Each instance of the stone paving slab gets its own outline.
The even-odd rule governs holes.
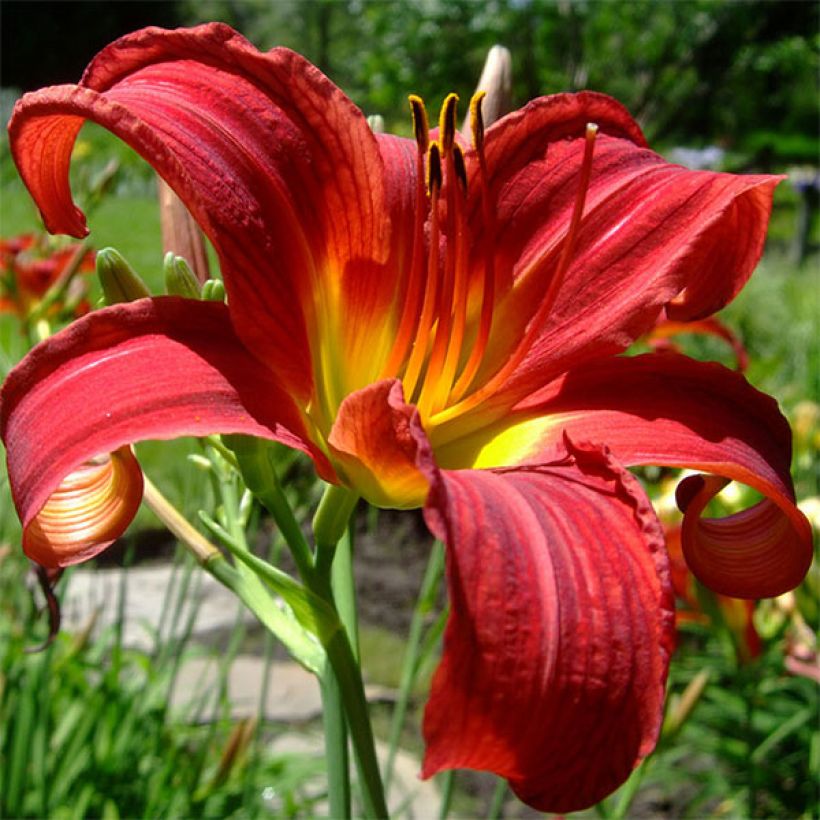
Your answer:
[[[80,630],[96,612],[96,629],[103,629],[117,623],[121,589],[125,593],[123,642],[126,647],[149,651],[154,648],[166,596],[180,585],[183,573],[168,565],[123,569],[74,569],[62,596],[62,626],[67,631]],[[170,623],[166,623],[162,638],[181,637],[191,613],[195,611],[192,637],[201,639],[212,633],[233,628],[239,618],[248,623],[255,622],[254,616],[243,607],[232,593],[208,574],[198,568],[193,571],[188,594],[172,631]]]

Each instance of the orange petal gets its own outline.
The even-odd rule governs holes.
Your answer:
[[[141,469],[130,448],[126,445],[113,452],[88,461],[66,476],[39,512],[30,520],[23,533],[23,549],[31,559],[48,568],[61,567],[87,560],[102,551],[121,535],[134,517],[142,500],[143,484]]]
[[[396,380],[384,380],[349,395],[342,404],[328,439],[332,463],[346,483],[373,505],[385,508],[410,508],[422,506],[427,496],[429,482],[417,465],[420,457],[429,457],[429,443],[421,426],[417,410],[405,403],[400,382]]]

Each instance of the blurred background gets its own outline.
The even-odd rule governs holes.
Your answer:
[[[0,114],[5,123],[20,93],[51,84],[76,82],[94,53],[120,35],[147,25],[171,27],[220,19],[241,31],[260,49],[286,44],[314,61],[369,115],[382,116],[386,130],[410,135],[407,93],[421,94],[433,111],[450,90],[468,100],[490,46],[501,43],[512,52],[514,108],[541,94],[590,88],[612,94],[635,114],[655,151],[691,167],[789,174],[777,192],[765,257],[748,287],[719,318],[748,353],[747,378],[778,399],[795,432],[794,472],[798,501],[816,525],[820,515],[820,268],[818,212],[820,4],[813,2],[510,0],[164,0],[160,2],[40,2],[4,0],[0,4]],[[0,817],[309,817],[325,808],[317,697],[294,663],[181,551],[147,509],[112,551],[60,581],[65,628],[46,652],[27,654],[49,631],[31,573],[19,550],[20,533],[4,474],[0,473]],[[702,590],[679,564],[680,638],[670,677],[666,725],[659,750],[619,793],[585,817],[817,817],[820,813],[820,747],[816,637],[820,585],[816,565],[801,589],[776,601],[737,605]],[[362,621],[362,657],[381,749],[397,758],[393,805],[399,817],[534,817],[492,777],[463,772],[423,788],[415,778],[421,751],[420,716],[444,618],[440,557],[417,517],[361,509],[357,519],[356,570]],[[163,292],[162,253],[155,177],[139,158],[101,129],[86,127],[75,146],[71,184],[93,230],[87,247],[47,237],[13,167],[4,130],[0,140],[0,372],[3,376],[38,338],[98,303],[101,294],[93,276],[93,249],[113,244],[157,293]],[[218,519],[230,494],[242,493],[230,466],[200,441],[138,446],[143,468],[191,522],[203,508]],[[279,465],[291,502],[308,521],[318,493],[311,468],[284,450]],[[671,500],[677,473],[646,470],[640,476],[667,522],[673,548],[676,521]],[[243,509],[248,541],[261,553],[276,558],[282,546],[270,524],[250,502]],[[692,334],[674,341],[687,353],[738,367],[737,353],[720,338]],[[749,502],[738,494],[724,496],[725,513]],[[65,265],[76,265],[65,288]]]
[[[715,0],[592,2],[585,0],[417,0],[409,2],[382,0],[165,0],[161,2],[38,2],[3,0],[1,85],[27,90],[50,84],[76,81],[90,56],[116,37],[145,25],[170,27],[220,19],[238,29],[262,49],[284,44],[304,54],[342,87],[367,114],[381,114],[391,128],[407,120],[406,95],[412,92],[435,101],[450,90],[469,95],[489,46],[498,42],[510,48],[514,62],[514,99],[519,103],[546,93],[592,88],[620,98],[643,125],[651,142],[717,145],[744,154],[745,162],[814,162],[817,156],[817,40],[820,16],[817,3],[785,0],[754,2]]]

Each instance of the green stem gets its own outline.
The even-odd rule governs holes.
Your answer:
[[[334,669],[329,664],[321,675],[320,682],[323,709],[322,713],[328,780],[330,818],[351,818],[351,794],[349,770],[348,735],[344,702]]]
[[[353,526],[349,519],[359,497],[343,488],[327,485],[313,522],[317,550],[316,571],[318,584],[327,591],[326,595],[335,605],[346,634],[345,646],[339,648],[342,655],[333,660],[322,681],[325,733],[332,810],[334,790],[339,792],[338,803],[349,792],[347,758],[348,726],[353,734],[357,769],[362,790],[366,813],[370,816],[386,815],[380,775],[372,745],[372,731],[362,684],[358,645],[358,630],[352,558],[353,550]],[[350,674],[347,681],[343,680],[344,671],[338,668],[339,660],[350,667],[348,674],[355,667],[355,675]],[[364,710],[356,702],[360,696],[363,701]],[[349,698],[351,687],[357,690]],[[363,756],[364,745],[370,747]],[[346,767],[341,770],[342,760]]]
[[[293,657],[308,669],[317,673],[325,666],[320,647],[308,639],[303,631],[293,619],[274,604],[264,586],[257,576],[250,573],[243,574],[228,562],[220,551],[186,520],[146,476],[144,480],[144,501],[163,523],[195,557],[199,564],[239,597],[267,629],[274,633],[287,648]],[[232,544],[238,554],[242,552],[240,544]],[[280,573],[286,579],[297,586],[294,580]]]
[[[313,520],[313,529],[317,552],[316,559],[316,568],[318,573],[325,578],[329,574],[337,546],[346,532],[351,515],[359,497],[346,488],[337,485],[327,484]]]
[[[335,706],[335,696],[326,675],[321,675],[323,693],[335,724],[331,731],[337,748],[330,755],[334,768],[331,776],[341,775],[343,767],[342,727],[347,724],[355,750],[365,817],[388,817],[359,663],[352,649],[347,628],[328,628],[328,615],[339,618],[331,583],[331,570],[337,544],[344,532],[358,497],[345,489],[329,484],[314,521],[317,558],[316,563],[279,483],[269,449],[255,440],[240,435],[222,438],[235,453],[246,484],[273,516],[291,550],[307,592],[314,596],[314,602],[305,599],[308,606],[313,607],[319,636],[335,677],[344,711],[342,716]],[[247,552],[237,551],[233,554],[282,593],[284,580],[276,569]],[[342,805],[344,801],[344,788],[331,782],[331,804]],[[350,574],[348,570],[339,570],[338,574]]]
[[[444,820],[448,817],[451,806],[454,791],[456,770],[448,770],[441,775],[440,779],[442,784],[441,797],[441,802],[439,812],[439,820]]]
[[[353,654],[356,660],[360,660],[357,610],[356,605],[356,594],[353,569],[353,551],[354,547],[353,522],[350,522],[344,534],[336,547],[335,554],[331,569],[331,587],[336,606],[342,623],[347,631]]]
[[[299,572],[305,582],[314,575],[313,555],[290,505],[282,490],[272,458],[272,449],[252,438],[238,435],[223,436],[223,440],[235,454],[243,478],[247,486],[272,515],[290,549]]]
[[[394,770],[395,759],[410,697],[418,675],[419,665],[419,653],[426,621],[435,604],[436,595],[444,568],[444,550],[442,544],[437,541],[433,545],[412,616],[401,674],[398,696],[392,718],[389,739],[389,750],[384,772],[384,783],[385,793],[388,797]]]
[[[345,630],[338,630],[324,647],[334,671],[345,707],[346,716],[357,759],[365,816],[371,818],[387,818],[388,813],[385,801],[369,715],[359,664],[354,658]]]
[[[619,791],[617,802],[612,810],[608,814],[609,820],[621,820],[628,816],[633,801],[644,779],[645,774],[651,758],[648,757],[643,759],[639,765],[633,770],[629,778]]]
[[[488,815],[488,820],[497,820],[502,816],[502,812],[507,791],[507,783],[504,779],[499,779],[492,798]]]

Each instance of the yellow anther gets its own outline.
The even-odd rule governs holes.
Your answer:
[[[468,182],[463,151],[458,144],[454,144],[453,149],[453,166],[459,185],[464,196],[467,194],[467,186]]]
[[[441,152],[438,142],[434,141],[429,146],[428,154],[427,177],[427,189],[430,196],[441,190],[443,178],[442,176],[441,157]]]
[[[476,150],[481,151],[484,143],[484,124],[482,108],[483,101],[487,93],[484,90],[475,92],[470,102],[470,123],[473,145]]]
[[[421,97],[414,95],[410,95],[408,99],[410,104],[413,122],[415,138],[420,151],[424,153],[427,151],[429,143],[429,130],[428,119],[424,103]]]
[[[439,137],[441,144],[441,150],[444,157],[448,154],[454,143],[455,135],[457,128],[457,106],[459,98],[456,93],[452,93],[447,96],[441,108],[439,125],[440,131]]]

